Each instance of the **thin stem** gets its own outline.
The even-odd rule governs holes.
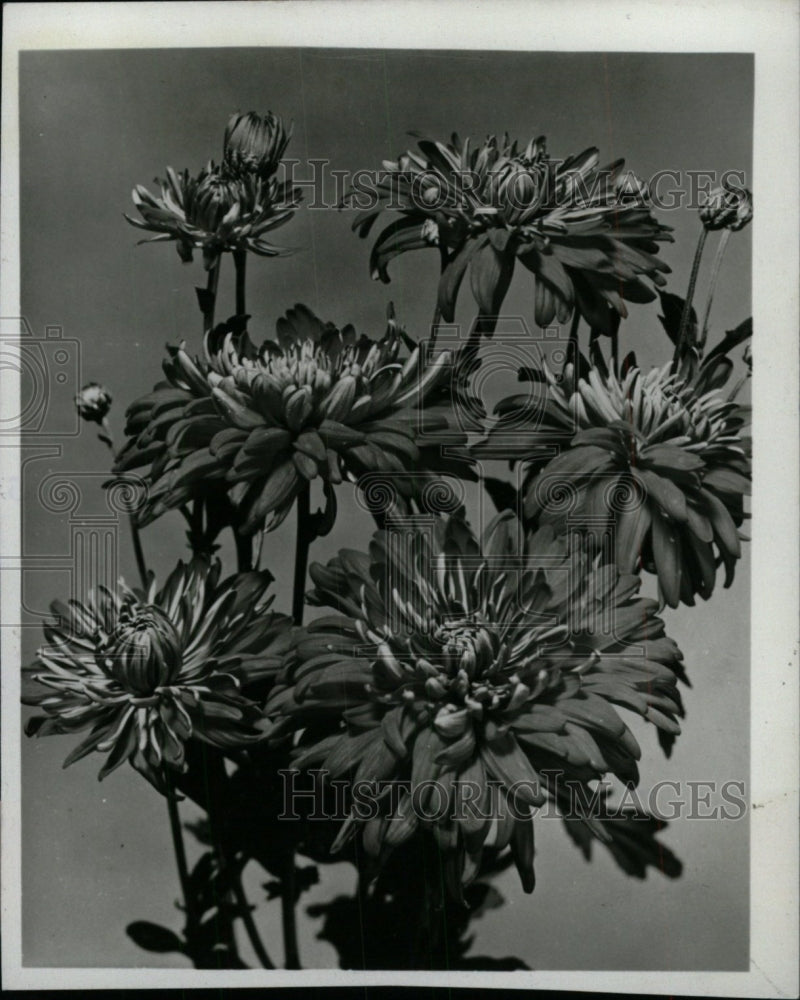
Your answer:
[[[192,503],[191,512],[185,505],[181,507],[181,511],[186,519],[189,526],[189,541],[194,557],[205,550],[205,540],[203,526],[203,512],[204,506],[202,498],[197,498]]]
[[[314,537],[314,531],[310,516],[310,485],[306,485],[297,496],[297,526],[293,592],[292,615],[296,626],[302,625],[305,595],[305,588],[309,549]]]
[[[134,512],[129,512],[128,517],[137,569],[143,590],[148,588],[148,578],[146,566],[139,530],[135,520]],[[116,454],[112,430],[106,416],[101,421],[102,432],[100,438],[108,447],[112,455],[116,459]]]
[[[148,576],[144,554],[139,530],[135,520],[135,515],[131,512],[128,517],[131,533],[133,547],[137,568],[141,582],[142,588],[146,590],[148,586]]]
[[[183,898],[187,924],[187,936],[191,942],[198,925],[194,910],[190,889],[189,874],[181,825],[174,785],[168,767],[163,765],[163,774],[166,790],[166,795],[171,832]]]
[[[204,761],[206,768],[206,789],[209,823],[216,850],[223,868],[229,877],[230,885],[239,908],[247,936],[258,959],[263,968],[274,969],[275,965],[271,960],[261,939],[252,914],[252,910],[241,881],[241,871],[237,864],[229,858],[224,842],[224,833],[221,826],[216,797],[227,783],[228,778],[221,755],[204,752]]]
[[[294,851],[290,850],[287,854],[285,871],[282,880],[281,909],[285,954],[285,968],[292,970],[300,969],[300,963],[297,939],[295,909],[295,860]]]
[[[438,286],[437,288],[437,304],[434,310],[433,317],[431,323],[430,348],[431,352],[435,346],[438,333],[438,329],[442,318],[442,314],[438,302]],[[440,262],[440,279],[450,261],[450,256],[448,253],[447,248],[439,244]]]
[[[708,324],[715,290],[722,262],[732,230],[726,228],[723,232],[719,242],[713,263],[709,286],[708,295],[698,346],[701,352],[704,348],[707,340]]]
[[[434,310],[431,322],[430,331],[430,347],[431,353],[435,346],[438,333],[439,324],[440,324],[442,316],[438,303]]]
[[[232,888],[241,913],[243,923],[251,945],[262,967],[266,969],[274,969],[275,965],[270,958],[261,939],[254,921],[250,905],[241,882],[241,873],[237,870],[232,876]]]
[[[258,534],[255,545],[255,553],[253,559],[253,564],[255,569],[260,569],[261,558],[265,531],[261,530]]]
[[[218,285],[219,280],[222,258],[221,254],[209,269],[208,273],[206,289],[206,295],[202,311],[203,313],[203,327],[202,332],[204,337],[206,331],[212,329],[214,325],[215,311]]]
[[[690,320],[692,302],[704,247],[707,237],[707,230],[703,226],[697,245],[693,262],[689,285],[682,313],[672,361],[672,368],[673,372],[677,370],[681,358]]]
[[[453,384],[457,390],[465,390],[469,376],[477,366],[475,362],[480,349],[483,335],[491,336],[495,330],[497,322],[497,317],[478,313],[467,339],[456,353],[453,366]]]
[[[315,537],[314,525],[310,513],[310,486],[306,485],[297,497],[297,522],[292,611],[294,621],[297,626],[302,625],[309,549]],[[281,907],[286,969],[299,969],[300,965],[295,914],[295,866],[294,849],[287,852],[282,880]]]
[[[579,309],[575,307],[570,330],[566,354],[562,371],[562,375],[566,368],[567,364],[571,362],[577,370],[578,363],[579,341],[578,332],[581,316]]]
[[[611,354],[612,370],[615,377],[619,375],[619,351],[618,330],[615,330],[611,335]]]
[[[252,540],[251,536],[242,535],[233,527],[237,557],[237,569],[240,573],[250,571],[253,565]]]
[[[247,251],[236,250],[233,254],[235,269],[235,307],[237,316],[243,316],[246,312],[246,297],[245,293],[246,285],[246,275]]]

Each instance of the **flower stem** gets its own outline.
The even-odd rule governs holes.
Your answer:
[[[294,850],[287,852],[286,865],[282,880],[281,909],[285,956],[285,968],[292,970],[300,969],[300,963],[297,939],[295,909],[295,862]]]
[[[431,352],[435,346],[439,327],[442,317],[441,311],[438,302],[438,288],[437,291],[437,304],[434,310],[433,317],[431,323],[430,348]],[[440,280],[444,272],[450,261],[450,256],[446,248],[439,243],[440,263]]]
[[[685,340],[687,335],[690,320],[692,303],[704,247],[707,237],[707,230],[703,226],[697,245],[693,262],[689,285],[681,317],[672,363],[673,372],[677,370],[681,359]]]
[[[310,486],[306,485],[299,494],[297,500],[297,523],[292,612],[294,621],[297,626],[302,625],[309,548],[315,537],[314,525],[310,513]],[[285,956],[286,969],[299,969],[300,965],[295,914],[295,864],[294,849],[289,849],[286,854],[284,870],[282,876],[281,909]]]
[[[240,573],[248,571],[252,569],[252,551],[253,545],[251,536],[242,535],[233,527],[237,557],[237,569]]]
[[[246,285],[246,275],[247,251],[237,250],[233,252],[236,279],[235,288],[235,309],[238,316],[246,314],[246,297],[245,293]]]
[[[274,969],[275,965],[271,960],[261,939],[252,914],[252,910],[241,881],[241,870],[237,864],[229,858],[224,842],[224,833],[221,826],[217,805],[217,797],[228,782],[222,755],[205,752],[205,747],[203,756],[206,767],[206,789],[209,823],[214,843],[221,865],[228,877],[249,941],[262,967],[268,969]]]
[[[453,365],[453,386],[458,391],[466,391],[468,381],[470,376],[478,366],[477,357],[480,351],[483,334],[490,336],[494,333],[497,323],[497,317],[479,313],[474,320],[473,326],[466,340],[455,354]]]
[[[138,527],[136,523],[134,512],[129,512],[128,517],[137,569],[143,590],[148,588],[148,578],[145,559]],[[100,438],[108,447],[112,455],[116,460],[116,454],[112,430],[106,416],[101,421],[102,432]]]
[[[148,576],[144,554],[139,530],[135,520],[135,515],[131,512],[128,517],[131,533],[133,547],[137,568],[143,589],[147,590],[148,584]]]
[[[611,335],[611,348],[610,352],[611,356],[611,364],[613,373],[616,378],[619,374],[619,343],[618,339],[620,331],[616,330]]]
[[[579,343],[578,332],[581,316],[579,309],[575,307],[570,330],[564,364],[562,367],[562,376],[568,363],[572,363],[575,369],[578,370],[578,363]]]
[[[203,314],[203,327],[202,332],[204,337],[206,332],[214,327],[215,312],[217,293],[220,272],[222,259],[221,254],[208,271],[206,293],[202,310]]]
[[[442,316],[439,306],[437,305],[434,310],[430,327],[430,350],[432,351],[435,346],[438,333],[439,324],[440,324]]]
[[[241,911],[242,920],[251,945],[262,967],[266,969],[274,969],[275,965],[271,960],[260,937],[252,915],[252,911],[241,881],[241,873],[237,870],[232,876],[232,887],[238,905]]]
[[[708,330],[708,325],[715,289],[719,274],[721,265],[732,231],[727,228],[723,232],[719,241],[712,267],[712,271],[709,285],[708,296],[701,329],[701,333],[698,344],[701,353],[705,346]]]
[[[191,946],[198,923],[195,915],[189,880],[189,874],[174,784],[167,765],[163,765],[163,774],[166,790],[166,796],[173,844],[184,903],[187,928],[187,935]]]
[[[315,536],[310,514],[310,487],[307,483],[297,498],[297,524],[292,611],[293,620],[297,626],[302,625],[304,606],[306,578],[309,548]]]

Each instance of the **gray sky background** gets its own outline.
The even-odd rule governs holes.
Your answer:
[[[604,164],[621,156],[643,178],[661,171],[745,171],[751,185],[753,63],[749,56],[286,50],[23,52],[20,62],[22,311],[38,337],[51,324],[80,345],[81,370],[53,401],[47,418],[57,424],[73,420],[71,397],[82,381],[102,380],[116,397],[110,421],[120,441],[125,406],[159,379],[164,343],[185,339],[193,352],[200,347],[200,320],[192,286],[205,282],[201,264],[181,265],[173,245],[135,246],[140,234],[123,220],[135,182],[150,187],[167,165],[194,170],[221,154],[224,126],[232,110],[273,110],[296,123],[289,156],[330,159],[331,169],[375,168],[414,143],[410,129],[444,139],[454,130],[475,140],[505,130],[524,141],[545,133],[551,154],[564,157],[596,144]],[[672,883],[652,873],[643,883],[625,878],[602,850],[586,865],[555,821],[537,825],[537,890],[524,897],[513,873],[497,883],[509,903],[474,923],[474,953],[520,956],[534,968],[738,969],[748,967],[748,825],[747,821],[675,821],[663,838],[685,863],[684,877]],[[135,918],[179,925],[172,901],[179,895],[164,804],[132,770],[120,770],[101,786],[96,780],[98,759],[60,770],[74,739],[57,737],[23,743],[23,951],[27,965],[173,965],[175,956],[148,956],[126,939],[124,925]],[[433,310],[438,267],[432,250],[395,260],[388,287],[369,281],[368,244],[350,233],[348,213],[302,210],[274,239],[299,251],[285,260],[250,259],[248,301],[255,340],[271,333],[278,315],[299,300],[327,318],[378,334],[390,299],[412,336],[419,337]],[[748,780],[749,763],[749,557],[746,551],[731,590],[719,590],[709,604],[667,613],[668,629],[683,649],[693,687],[685,693],[688,717],[672,758],[665,762],[652,732],[643,731],[642,788],[661,780]],[[84,474],[96,509],[108,455],[87,424],[78,436],[62,440],[61,456],[28,462],[24,475],[26,554],[56,555],[68,550],[66,518],[40,508],[36,491],[48,473]],[[731,240],[715,301],[711,333],[732,328],[750,313],[750,239],[748,230]],[[677,240],[661,250],[670,267],[669,290],[684,295],[699,225],[693,208],[663,213]],[[632,305],[621,335],[622,352],[634,347],[645,364],[667,361],[669,350],[654,307]],[[326,559],[340,546],[364,546],[372,521],[342,498],[335,532],[315,545],[311,558]],[[162,576],[182,553],[184,524],[177,514],[145,531],[149,562]],[[288,611],[292,522],[265,541],[264,563],[276,575],[277,606]],[[30,623],[69,584],[64,573],[29,573],[24,588]],[[307,967],[332,965],[334,950],[315,939],[319,921],[300,917],[301,954]],[[303,906],[352,887],[350,866],[330,866]],[[508,314],[532,315],[532,286],[526,271],[516,276],[504,308]],[[279,954],[279,914],[265,903],[256,915],[275,954]],[[232,264],[225,260],[218,316],[233,312]],[[457,320],[468,323],[474,309],[467,286],[461,292]],[[132,577],[132,556],[124,538],[121,571]],[[41,632],[26,629],[26,656],[33,654]],[[259,872],[247,871],[252,899],[259,899]],[[699,285],[700,304],[713,252],[709,249]]]

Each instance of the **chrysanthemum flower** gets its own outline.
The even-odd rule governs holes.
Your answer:
[[[47,644],[39,650],[35,663],[25,673],[37,685],[36,692],[23,698],[24,703],[39,707],[45,714],[32,717],[25,729],[30,736],[90,731],[89,736],[68,755],[64,767],[96,751],[108,754],[98,776],[102,779],[127,760],[151,782],[162,789],[161,768],[185,769],[185,742],[193,737],[225,749],[260,739],[261,710],[239,690],[243,682],[258,681],[274,674],[282,660],[291,620],[268,610],[272,600],[266,592],[272,578],[267,572],[248,572],[219,582],[220,563],[196,559],[187,566],[180,562],[159,591],[152,576],[146,592],[121,585],[117,593],[100,586],[84,602],[54,603],[52,609],[59,623],[44,630]]]
[[[107,388],[96,382],[89,382],[81,388],[80,392],[75,398],[75,404],[81,418],[90,422],[101,424],[109,412],[112,402],[112,396]]]
[[[286,129],[281,118],[269,111],[264,117],[254,112],[232,114],[225,131],[223,163],[227,172],[232,175],[254,174],[266,181],[274,174],[291,138],[292,128]]]
[[[418,472],[423,451],[436,447],[437,432],[449,433],[448,406],[436,402],[449,376],[451,354],[443,351],[427,365],[418,346],[404,356],[404,334],[391,318],[382,340],[357,335],[350,324],[341,330],[320,320],[303,305],[298,305],[277,323],[277,341],[266,341],[257,350],[244,328],[247,317],[238,317],[206,334],[204,359],[192,360],[183,348],[173,349],[164,367],[168,380],[129,408],[126,432],[131,438],[119,458],[115,472],[151,463],[149,497],[139,516],[143,524],[214,486],[226,486],[243,533],[279,525],[306,484],[318,477],[328,488],[371,471],[397,477],[400,491],[414,487],[408,472]],[[418,445],[423,421],[426,438]]]
[[[206,270],[210,268],[224,251],[249,251],[261,256],[280,256],[291,251],[273,245],[264,238],[265,234],[284,224],[293,214],[300,201],[300,191],[288,182],[280,183],[273,177],[262,179],[252,173],[234,177],[210,163],[195,178],[186,170],[178,174],[168,166],[166,180],[160,181],[161,193],[158,197],[139,184],[131,196],[142,218],[125,217],[133,226],[159,234],[142,242],[177,241],[178,254],[184,262],[192,261],[193,249],[201,249]]]
[[[617,565],[626,573],[643,569],[657,574],[661,592],[668,605],[693,604],[695,593],[707,600],[713,590],[719,561],[725,565],[725,586],[730,585],[741,550],[737,528],[744,521],[743,498],[750,488],[750,441],[744,432],[749,410],[723,396],[720,385],[728,378],[730,362],[711,357],[690,382],[671,372],[669,365],[645,373],[633,365],[621,378],[590,368],[586,377],[576,378],[572,364],[558,379],[543,362],[539,398],[515,396],[498,404],[499,420],[486,445],[492,455],[526,463],[523,508],[526,518],[565,530],[571,518],[587,517],[602,532],[613,523]],[[549,502],[563,486],[575,493],[571,504]],[[555,448],[562,452],[548,462]]]
[[[450,144],[420,140],[421,155],[408,151],[396,161],[384,161],[388,175],[378,186],[379,205],[359,213],[353,227],[363,237],[368,235],[377,217],[385,210],[398,212],[400,217],[378,236],[369,261],[373,277],[388,281],[387,264],[405,251],[438,245],[443,253],[443,269],[439,286],[439,307],[445,320],[452,321],[458,289],[469,265],[471,289],[481,312],[490,316],[499,312],[517,260],[535,275],[535,318],[539,325],[567,321],[576,307],[593,328],[613,332],[612,311],[627,316],[625,301],[650,302],[655,296],[646,279],[662,286],[668,266],[656,256],[659,242],[672,239],[669,228],[658,223],[652,213],[647,185],[630,172],[623,173],[622,159],[601,170],[596,148],[559,162],[547,155],[544,138],[533,139],[522,152],[505,136],[501,144],[492,136],[474,151],[454,134]]]
[[[680,730],[675,718],[682,712],[676,681],[681,655],[655,614],[656,602],[636,597],[639,579],[592,560],[544,527],[522,546],[518,521],[507,512],[488,529],[481,549],[462,517],[439,520],[428,534],[375,534],[369,555],[345,549],[326,566],[312,566],[313,602],[336,610],[296,633],[295,646],[264,710],[273,719],[272,740],[300,731],[295,766],[315,765],[335,780],[349,773],[355,784],[361,781],[408,783],[403,793],[383,795],[380,814],[363,822],[364,848],[375,855],[408,839],[420,826],[432,828],[445,855],[449,881],[455,892],[475,874],[487,837],[496,848],[510,844],[526,891],[533,890],[533,826],[529,811],[550,796],[560,801],[568,782],[581,787],[608,772],[635,783],[640,748],[613,705],[637,711],[671,737]],[[469,808],[457,806],[458,783],[471,785]],[[360,822],[353,817],[343,828],[342,841],[355,832]],[[602,824],[586,819],[598,836],[605,837]]]

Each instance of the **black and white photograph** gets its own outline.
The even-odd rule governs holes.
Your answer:
[[[14,989],[409,984],[769,997],[797,996],[798,441],[797,6],[769,0],[747,4],[441,3],[294,2],[7,5],[3,55],[1,355],[3,984]]]

